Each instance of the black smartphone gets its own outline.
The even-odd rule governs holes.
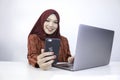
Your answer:
[[[59,50],[60,44],[60,39],[58,38],[46,38],[45,41],[45,52],[54,52],[54,53],[56,56],[56,58],[53,64],[53,65],[57,63],[58,61]]]

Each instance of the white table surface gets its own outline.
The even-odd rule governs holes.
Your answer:
[[[31,66],[27,63],[21,62],[5,62],[1,61],[0,64],[0,80],[81,80],[79,79],[84,80],[120,80],[120,62],[110,62],[110,64],[105,66],[99,67],[83,70],[73,72],[69,71],[56,68],[52,67],[52,69],[45,71],[42,70],[38,68],[35,68]]]

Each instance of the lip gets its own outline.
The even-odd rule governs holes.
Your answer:
[[[53,29],[46,27],[48,31],[52,32],[54,29]]]

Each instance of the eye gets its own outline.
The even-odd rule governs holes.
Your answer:
[[[50,22],[50,20],[45,20],[46,22]]]
[[[56,24],[58,24],[58,21],[53,22]]]

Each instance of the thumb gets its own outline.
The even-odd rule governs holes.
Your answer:
[[[44,49],[41,49],[41,53],[44,53]]]

